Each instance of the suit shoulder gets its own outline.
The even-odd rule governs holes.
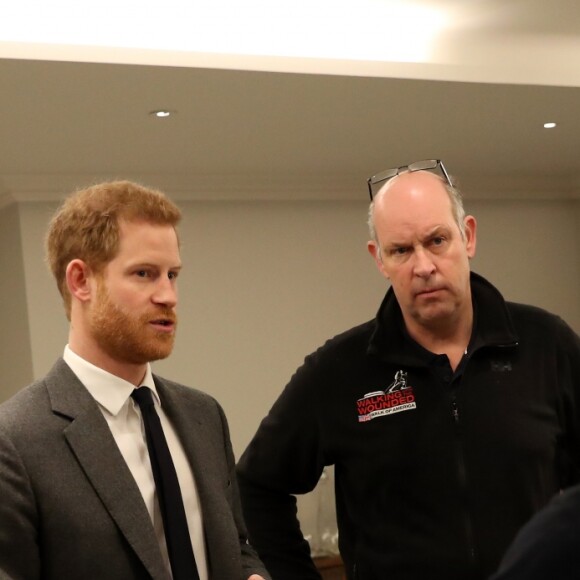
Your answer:
[[[173,399],[179,399],[194,403],[212,406],[220,406],[217,400],[209,394],[201,390],[191,387],[182,384],[154,374],[154,379],[158,388],[160,389]]]
[[[47,391],[43,379],[36,381],[20,390],[7,400],[0,405],[0,427],[9,428],[13,426],[22,426],[32,421],[46,410],[49,410],[49,400]]]

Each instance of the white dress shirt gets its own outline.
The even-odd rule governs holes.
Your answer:
[[[63,357],[65,361],[96,401],[127,464],[139,488],[152,521],[164,561],[170,573],[171,571],[161,515],[139,407],[131,397],[134,385],[90,363],[77,355],[66,345]],[[150,365],[148,363],[146,374],[140,386],[147,386],[152,390],[156,410],[159,416],[176,470],[182,494],[193,549],[199,573],[200,580],[208,580],[208,575],[202,516],[198,493],[192,471],[180,441],[172,425],[162,409],[152,376]]]

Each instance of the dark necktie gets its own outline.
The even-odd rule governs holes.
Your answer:
[[[162,428],[159,417],[155,411],[152,391],[145,386],[134,390],[131,395],[140,407],[144,425],[148,449],[159,502],[172,572],[174,580],[199,580],[198,573],[193,552],[180,488],[175,469]]]

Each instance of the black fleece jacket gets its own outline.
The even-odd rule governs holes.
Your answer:
[[[446,356],[429,353],[406,335],[397,299],[389,289],[376,318],[335,337],[306,358],[268,414],[238,464],[238,476],[250,539],[275,580],[305,580],[318,578],[297,521],[294,495],[309,492],[315,487],[325,465],[334,465],[340,549],[350,580],[484,580],[496,569],[503,553],[520,527],[559,490],[580,480],[580,338],[559,317],[534,307],[507,302],[486,279],[471,273],[475,323],[468,351],[454,373]]]

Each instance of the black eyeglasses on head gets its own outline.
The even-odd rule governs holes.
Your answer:
[[[441,160],[435,159],[431,159],[429,160],[424,160],[394,168],[384,170],[370,177],[367,181],[370,199],[373,200],[374,194],[377,188],[376,186],[403,172],[412,172],[425,170],[428,171],[435,171],[440,170],[448,185],[452,187],[452,184],[448,174]]]

